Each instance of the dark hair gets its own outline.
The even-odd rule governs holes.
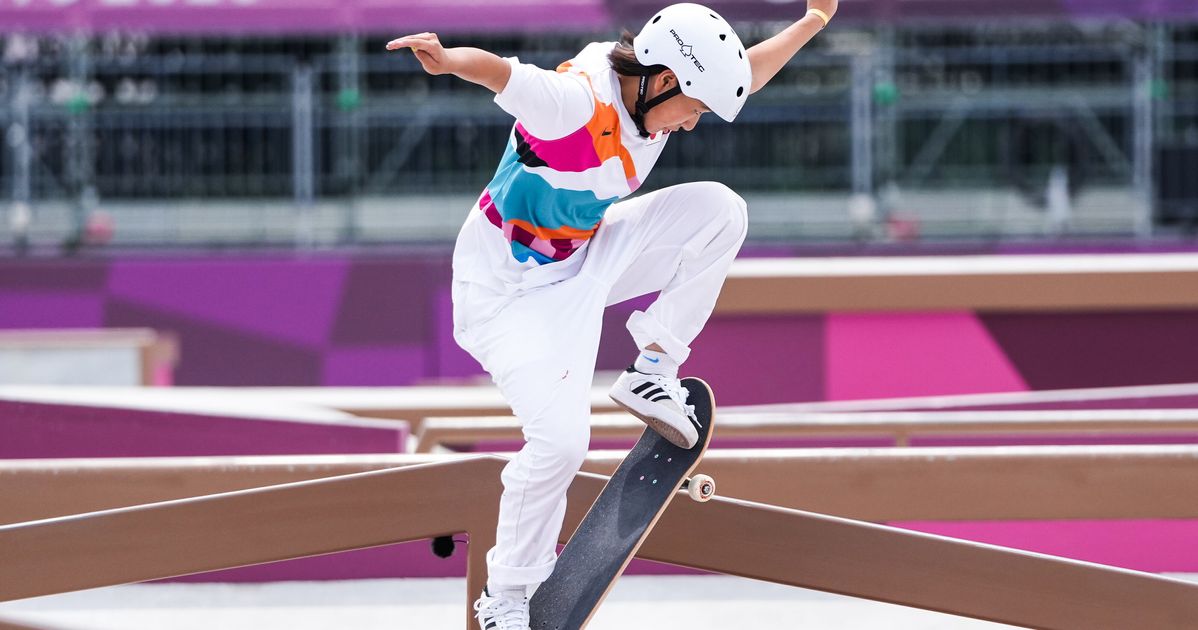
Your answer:
[[[626,76],[653,76],[669,69],[664,65],[645,66],[638,61],[633,46],[634,34],[625,29],[622,33],[620,40],[608,55],[608,60],[611,66],[618,74]]]

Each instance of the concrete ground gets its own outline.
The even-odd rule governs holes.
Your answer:
[[[464,579],[393,579],[385,580],[251,584],[147,584],[108,588],[0,604],[0,619],[62,630],[269,630],[463,628],[466,585]],[[593,630],[623,630],[654,627],[704,629],[805,628],[813,629],[872,628],[892,630],[980,630],[1012,627],[739,578],[719,576],[629,576],[621,579],[588,629]]]

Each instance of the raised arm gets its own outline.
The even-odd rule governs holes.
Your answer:
[[[820,31],[826,26],[826,21],[816,12],[822,12],[830,20],[837,10],[839,0],[808,0],[808,12],[804,17],[776,35],[752,47],[747,50],[752,71],[752,82],[750,93],[758,91],[775,76],[788,61]]]
[[[396,50],[404,48],[411,48],[427,73],[434,75],[453,74],[467,81],[481,85],[498,94],[506,87],[512,72],[511,65],[497,55],[477,48],[461,47],[445,49],[435,33],[423,33],[398,38],[389,42],[386,46],[387,50]]]
[[[539,138],[545,140],[557,139],[575,131],[592,117],[594,102],[586,79],[573,73],[552,71],[521,63],[515,58],[504,59],[484,50],[462,47],[445,49],[432,32],[398,38],[388,43],[387,50],[411,48],[426,72],[433,75],[450,74],[485,87],[496,93],[495,102],[522,123],[525,128]]]

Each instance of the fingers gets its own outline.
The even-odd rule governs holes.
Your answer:
[[[396,50],[404,48],[410,48],[416,58],[427,72],[431,74],[441,74],[445,72],[443,66],[447,54],[436,34],[429,32],[405,36],[389,41],[386,46],[386,50]]]
[[[426,36],[431,35],[431,33],[422,33],[418,34],[413,34],[400,37],[393,40],[387,43],[386,47],[388,50],[392,50],[403,47],[406,47],[406,42],[416,39],[422,39]]]
[[[414,43],[419,42],[430,42],[439,44],[439,40],[436,33],[424,33],[409,35],[395,39],[387,43],[386,50],[395,50],[407,47],[413,47]]]
[[[396,50],[406,48],[410,48],[414,50],[419,50],[432,51],[441,48],[440,42],[417,39],[404,38],[388,43],[387,50]]]
[[[423,51],[431,54],[440,49],[440,44],[437,42],[432,42],[424,40],[409,40],[403,45],[410,48],[411,48],[415,51]]]
[[[386,50],[395,50],[408,47],[413,36],[407,36],[405,37],[397,38],[387,43]]]

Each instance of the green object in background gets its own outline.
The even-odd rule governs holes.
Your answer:
[[[1150,93],[1153,100],[1164,100],[1168,99],[1170,91],[1170,86],[1167,80],[1158,78],[1152,80],[1150,86]]]
[[[896,85],[892,82],[881,82],[874,85],[873,96],[875,103],[888,106],[896,103],[899,99],[899,91]]]
[[[86,112],[89,108],[90,104],[86,96],[82,94],[77,94],[68,99],[65,104],[68,112],[74,115],[78,115]]]
[[[338,94],[337,100],[338,106],[341,110],[346,111],[354,110],[361,106],[362,97],[360,92],[355,89],[343,89]]]

